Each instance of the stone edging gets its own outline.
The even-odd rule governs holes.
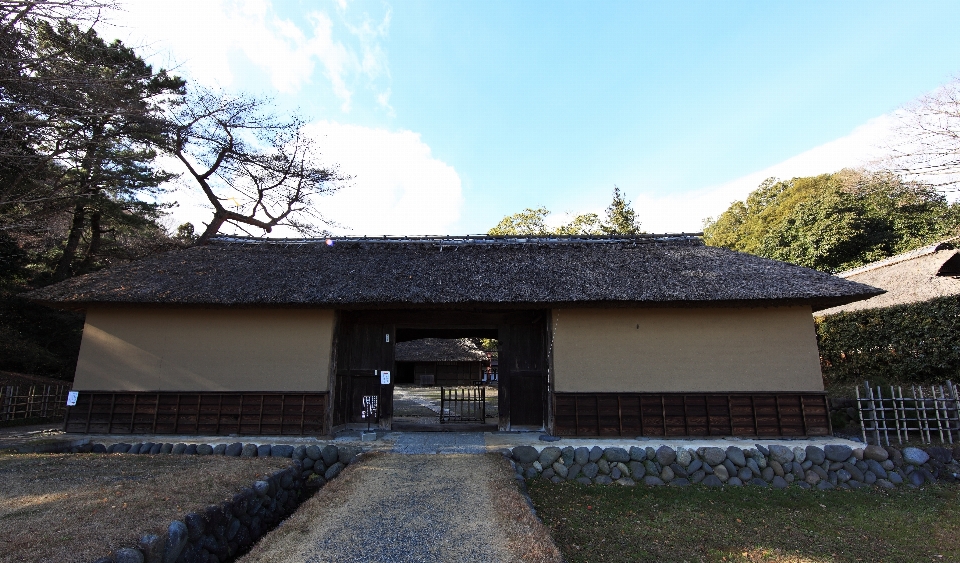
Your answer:
[[[628,450],[617,447],[572,448],[518,446],[502,453],[511,461],[520,480],[542,478],[553,482],[574,481],[584,484],[615,484],[631,486],[641,483],[648,486],[699,484],[712,487],[750,485],[780,488],[795,486],[825,490],[836,488],[853,489],[868,486],[891,488],[899,486],[918,487],[926,483],[960,481],[960,447],[951,450],[943,447],[903,448],[872,446],[854,449],[844,445],[792,447],[782,445],[760,446],[751,449],[708,447],[693,449],[662,447],[657,449],[633,447]]]
[[[232,499],[208,507],[202,511],[186,514],[182,519],[171,522],[164,534],[143,534],[137,546],[117,549],[111,555],[98,559],[95,563],[197,563],[210,561],[227,562],[246,552],[254,543],[297,509],[301,502],[341,472],[347,465],[356,461],[363,452],[360,448],[349,446],[306,446],[241,444],[177,444],[148,442],[132,444],[119,443],[108,446],[97,444],[71,445],[60,450],[75,453],[92,453],[221,455],[229,457],[283,457],[292,459],[291,466],[278,471],[235,494]]]

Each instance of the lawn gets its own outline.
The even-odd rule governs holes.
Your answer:
[[[236,458],[220,456],[65,454],[0,454],[0,563],[28,561],[91,562],[120,547],[135,547],[140,534],[165,530],[172,520],[181,518],[187,513],[230,498],[243,487],[290,464],[287,458]]]
[[[930,486],[921,490],[809,491],[798,489],[777,490],[752,487],[716,489],[697,487],[676,488],[658,487],[585,486],[574,483],[555,484],[538,480],[529,482],[529,490],[536,509],[568,562],[658,561],[663,562],[872,562],[960,561],[960,487],[953,485]]]

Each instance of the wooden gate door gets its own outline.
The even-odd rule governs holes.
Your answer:
[[[340,337],[338,341],[334,410],[334,426],[341,426],[347,423],[363,423],[367,421],[361,417],[363,396],[377,395],[381,429],[390,429],[392,422],[392,404],[394,372],[394,329],[392,324],[357,322],[353,321],[347,312],[341,316]],[[381,384],[382,371],[391,371],[390,385]]]
[[[521,427],[544,427],[547,393],[547,361],[546,352],[547,338],[545,313],[539,313],[528,322],[507,324],[499,327],[499,348],[500,400],[499,404],[502,429]]]

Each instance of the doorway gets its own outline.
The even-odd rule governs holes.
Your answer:
[[[332,429],[368,424],[364,407],[374,396],[377,404],[376,425],[383,430],[400,429],[412,421],[400,419],[415,416],[429,417],[428,410],[436,414],[439,428],[440,405],[435,412],[430,408],[440,397],[437,375],[459,383],[467,382],[473,372],[466,366],[433,366],[433,385],[429,384],[429,369],[422,365],[418,379],[417,367],[396,359],[397,344],[429,339],[451,340],[472,339],[488,339],[496,341],[498,381],[483,381],[488,372],[485,365],[478,381],[470,381],[470,387],[480,382],[485,391],[495,386],[495,407],[479,429],[520,430],[543,430],[547,422],[547,331],[549,312],[540,310],[497,312],[485,312],[454,310],[394,310],[390,311],[345,311],[340,313],[332,389]],[[411,387],[424,387],[424,391],[413,391]],[[397,407],[403,407],[403,416],[396,411]]]
[[[497,381],[492,376],[491,364],[497,353],[497,339],[483,337],[403,339],[404,330],[400,329],[395,351],[395,370],[397,374],[393,398],[393,429],[400,431],[492,431],[498,428],[499,412]]]

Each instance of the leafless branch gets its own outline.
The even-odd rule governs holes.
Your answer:
[[[956,191],[960,185],[960,77],[934,92],[921,98],[914,104],[903,111],[897,130],[897,144],[891,148],[892,155],[886,164],[888,168],[911,179],[917,180],[944,191]]]
[[[173,113],[172,120],[177,124],[171,134],[171,150],[185,166],[214,208],[214,216],[197,243],[202,244],[218,233],[226,222],[245,230],[248,225],[269,233],[276,226],[284,225],[305,233],[319,230],[297,217],[309,217],[315,221],[326,222],[313,206],[313,198],[336,191],[347,178],[332,167],[321,165],[309,142],[301,133],[302,122],[297,118],[282,120],[269,113],[263,100],[205,91],[192,96]]]

